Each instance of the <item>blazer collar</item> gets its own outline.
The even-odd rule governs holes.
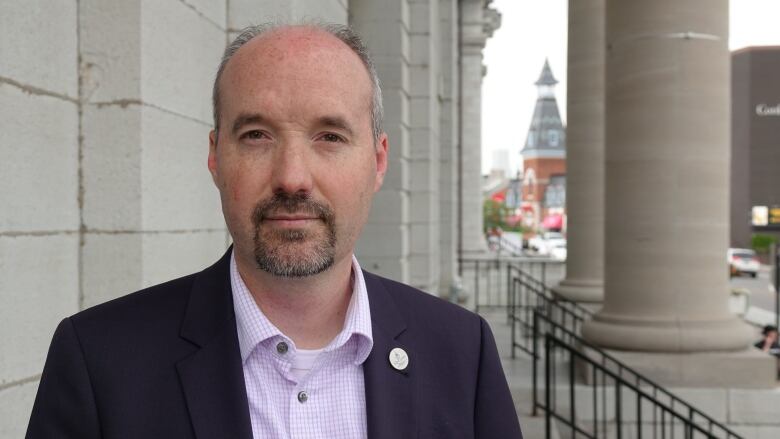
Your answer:
[[[229,258],[232,250],[232,246],[217,263],[201,272],[195,277],[180,333],[181,337],[200,347],[193,354],[177,363],[177,368],[195,433],[199,439],[235,438],[242,439],[252,439],[251,423],[236,330],[229,276]]]
[[[180,336],[200,348],[176,364],[196,436],[200,439],[214,439],[228,437],[240,439],[252,439],[252,431],[234,315],[229,273],[231,247],[218,262],[196,275],[180,332]],[[364,271],[372,322],[373,349],[364,363],[364,375],[368,437],[374,439],[413,438],[417,437],[415,397],[416,386],[415,365],[415,352],[403,340],[407,325],[393,298],[380,278]],[[389,361],[389,352],[395,348],[402,348],[410,358],[409,364],[403,372],[393,368]]]
[[[380,277],[364,272],[364,276],[369,297],[374,345],[371,352],[364,364],[364,374],[368,437],[372,439],[413,438],[417,437],[415,397],[416,386],[415,363],[415,353],[408,344],[404,344],[403,339],[406,329],[406,323],[391,294],[385,287]],[[390,350],[401,347],[409,357],[409,365],[402,371],[396,370],[389,361]]]

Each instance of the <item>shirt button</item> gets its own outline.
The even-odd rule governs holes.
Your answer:
[[[282,341],[283,342],[279,342],[276,346],[277,351],[279,354],[283,354],[287,353],[288,349],[288,345],[284,342]]]
[[[305,403],[308,399],[308,394],[304,391],[300,391],[297,396],[298,401],[301,403]]]

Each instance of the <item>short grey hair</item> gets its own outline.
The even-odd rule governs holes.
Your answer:
[[[308,27],[321,30],[337,38],[348,46],[361,60],[369,75],[372,85],[372,99],[370,111],[373,139],[377,142],[382,132],[383,107],[381,87],[375,67],[365,44],[356,32],[347,25],[314,22],[294,25],[275,23],[270,23],[248,26],[241,30],[239,34],[226,48],[220,63],[213,86],[212,99],[215,132],[219,130],[220,114],[220,80],[228,62],[242,46],[254,38],[278,29],[288,27]]]

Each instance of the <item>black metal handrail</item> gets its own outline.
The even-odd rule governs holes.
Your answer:
[[[510,298],[509,320],[512,324],[511,339],[511,357],[516,359],[516,348],[535,356],[532,345],[533,337],[537,333],[534,327],[533,312],[537,310],[544,310],[546,315],[563,327],[579,335],[582,323],[593,316],[593,311],[575,302],[560,298],[555,296],[550,288],[522,270],[516,268],[510,287]],[[521,334],[518,338],[518,328]]]
[[[633,394],[636,413],[634,424],[637,437],[642,437],[643,431],[649,437],[674,438],[676,432],[682,430],[683,438],[688,439],[696,437],[736,439],[742,438],[724,425],[607,353],[586,341],[574,332],[547,316],[548,309],[535,309],[533,313],[533,384],[534,416],[538,410],[544,410],[547,424],[555,419],[572,430],[572,438],[578,434],[587,438],[606,437],[610,424],[619,439],[623,429],[632,425],[622,418],[624,389],[630,392],[629,397]],[[583,423],[577,423],[575,388],[577,384],[577,370],[585,374],[579,377],[590,382],[592,396],[589,401],[592,416],[591,429],[586,429]],[[563,351],[564,357],[568,353],[567,375],[569,383],[569,400],[568,413],[559,413],[557,401],[557,366],[558,350]],[[545,363],[545,397],[543,403],[538,395],[539,383],[538,362],[543,356]],[[608,402],[608,382],[613,384],[614,400],[612,405]],[[646,407],[650,408],[652,418],[643,423],[642,418]],[[539,350],[538,341],[543,337],[545,341],[544,356]],[[613,422],[608,420],[612,406]],[[557,307],[556,303],[550,301],[550,307]]]
[[[459,258],[459,274],[464,284],[468,284],[474,299],[474,311],[479,312],[486,309],[501,310],[507,310],[507,316],[509,317],[510,304],[512,300],[511,287],[513,276],[520,272],[524,273],[530,279],[543,285],[550,279],[557,280],[554,276],[556,269],[563,266],[562,261],[555,261],[548,258],[530,257],[506,257],[497,255],[493,257],[471,257]]]

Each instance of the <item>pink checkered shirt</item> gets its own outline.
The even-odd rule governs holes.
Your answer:
[[[366,360],[373,346],[370,310],[364,278],[356,257],[352,257],[352,276],[353,290],[343,329],[322,352],[313,363],[311,371],[299,382],[290,370],[297,351],[294,343],[269,321],[256,304],[237,270],[233,254],[230,266],[232,293],[237,325],[237,331],[254,438],[292,439],[297,438],[367,438],[365,393],[362,363]]]

